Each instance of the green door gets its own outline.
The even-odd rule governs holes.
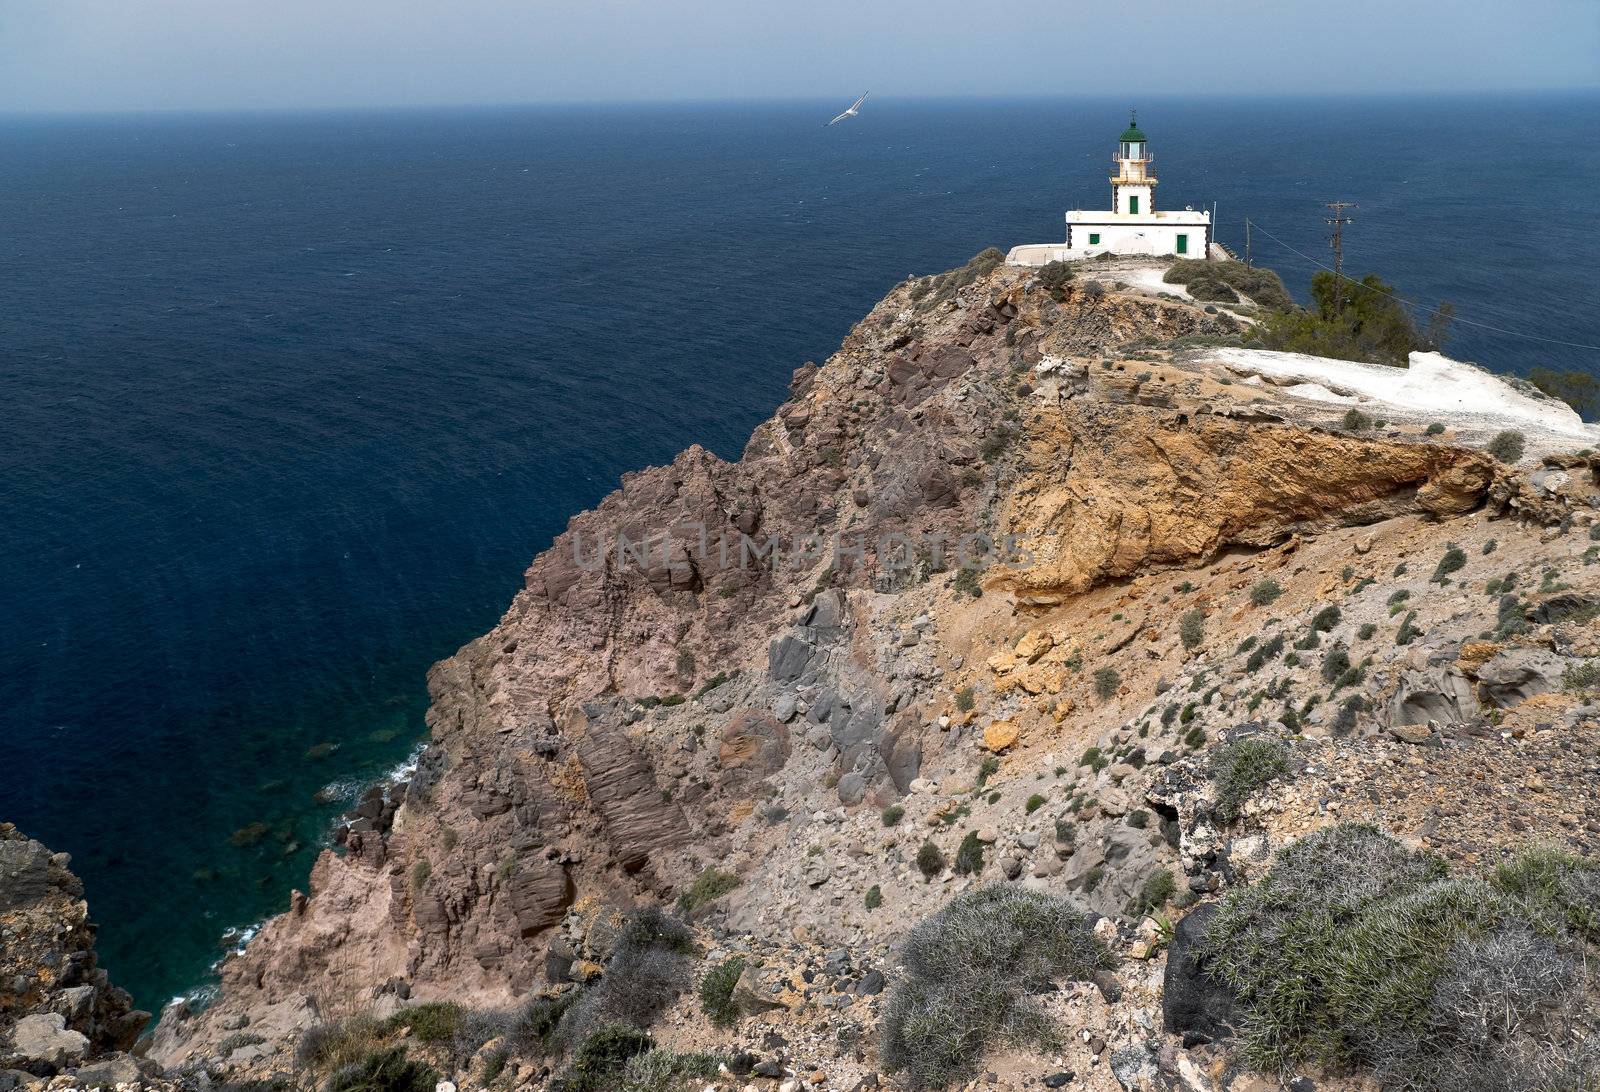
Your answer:
[[[1176,238],[1176,253],[1180,255],[1187,253],[1188,245],[1188,239],[1186,234],[1179,234]]]
[[[1130,195],[1129,200],[1129,213],[1135,215],[1139,214],[1139,199],[1137,195]]]

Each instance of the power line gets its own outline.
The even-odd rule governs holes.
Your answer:
[[[1394,292],[1368,286],[1345,276],[1338,270],[1298,250],[1285,242],[1260,225],[1250,221],[1257,230],[1295,255],[1320,268],[1332,273],[1341,280],[1391,298],[1404,305],[1416,308],[1436,315],[1440,313],[1440,309],[1407,299]],[[1510,330],[1452,315],[1447,316],[1451,321],[1509,336],[1551,344],[1600,352],[1600,345],[1574,342],[1528,334],[1520,331]]]

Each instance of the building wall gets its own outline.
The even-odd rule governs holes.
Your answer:
[[[1072,258],[1090,257],[1102,253],[1134,255],[1175,255],[1177,251],[1177,238],[1180,234],[1188,236],[1186,257],[1206,258],[1209,239],[1209,225],[1202,223],[1178,224],[1115,224],[1099,225],[1079,223],[1068,223],[1069,245],[1063,248],[1070,251]],[[1091,233],[1099,236],[1099,243],[1090,243]]]

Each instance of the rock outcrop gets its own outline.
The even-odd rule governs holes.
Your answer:
[[[111,984],[105,970],[98,967],[94,949],[96,928],[89,919],[81,882],[71,873],[67,854],[55,854],[8,823],[0,823],[0,1079],[24,1083],[65,1074],[79,1077],[91,1065],[136,1081],[140,1076],[138,1065],[128,1054],[151,1015],[134,1009],[129,994]]]

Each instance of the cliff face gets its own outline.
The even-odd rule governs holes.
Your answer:
[[[498,1006],[569,973],[573,906],[657,902],[679,894],[710,864],[744,879],[707,911],[730,936],[858,944],[883,959],[897,927],[838,910],[841,887],[877,852],[906,883],[898,927],[937,905],[939,891],[914,885],[904,840],[867,848],[878,807],[920,801],[935,832],[982,754],[1007,754],[1002,779],[1066,768],[1064,758],[1140,716],[1194,651],[1171,635],[1179,609],[1214,610],[1269,572],[1309,609],[1332,591],[1328,565],[1307,577],[1301,561],[1321,548],[1367,553],[1404,533],[1430,552],[1454,519],[1504,513],[1544,526],[1589,511],[1593,470],[1577,458],[1561,492],[1536,487],[1459,436],[1398,427],[1377,436],[1338,430],[1334,415],[1204,358],[1204,343],[1233,334],[1245,319],[1180,301],[1078,284],[1049,292],[1026,271],[998,268],[948,292],[909,282],[888,294],[825,365],[798,369],[787,400],[732,464],[692,447],[671,464],[633,474],[535,560],[500,625],[431,670],[430,741],[412,782],[370,799],[311,876],[311,890],[224,967],[221,999],[205,1012],[167,1011],[151,1053],[167,1063],[229,1056],[218,1045],[246,1022],[272,1049],[334,1014],[392,1010],[407,998]],[[1038,838],[1002,842],[1005,875],[1065,885],[1114,914],[1145,870],[1177,854],[1125,830],[1118,849],[1046,857]],[[1144,776],[1141,764],[1120,772],[1098,814],[1124,815]],[[1084,654],[1119,665],[1108,694],[1092,697]],[[1376,707],[1430,670],[1388,671]],[[1362,717],[1369,737],[1399,717]],[[1172,569],[1198,574],[1175,592]]]
[[[98,967],[94,950],[95,926],[90,922],[81,884],[68,868],[69,859],[24,836],[9,823],[0,823],[0,1079],[26,1082],[68,1073],[84,1083],[97,1079],[123,1081],[140,1079],[138,1064],[127,1054],[151,1014],[134,1010],[128,993],[110,984],[106,972]]]

